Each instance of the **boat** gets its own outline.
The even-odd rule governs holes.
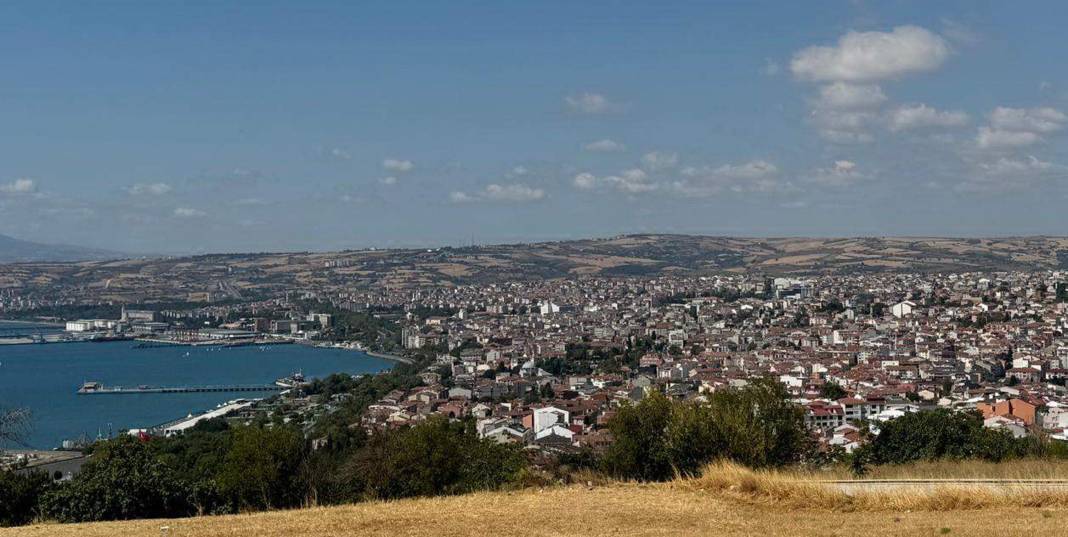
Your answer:
[[[287,377],[280,378],[275,381],[275,385],[284,388],[294,388],[302,386],[308,383],[302,373],[299,371]]]
[[[88,381],[83,383],[81,387],[78,391],[78,393],[91,393],[103,390],[103,385],[98,382]]]

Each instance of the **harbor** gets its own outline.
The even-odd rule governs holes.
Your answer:
[[[125,429],[149,427],[203,411],[237,398],[268,397],[288,388],[274,384],[300,370],[307,379],[324,377],[332,373],[371,374],[391,368],[392,362],[347,349],[321,348],[304,345],[241,346],[237,347],[167,346],[149,349],[134,349],[135,341],[83,342],[60,345],[14,345],[0,348],[0,392],[5,406],[28,408],[33,414],[32,428],[25,439],[30,448],[45,450],[61,446],[67,440],[105,438]],[[96,381],[108,387],[193,387],[278,386],[269,390],[232,392],[222,391],[145,391],[140,389],[109,397],[79,394],[78,389],[85,381]]]
[[[77,394],[82,395],[138,394],[196,393],[215,392],[261,392],[282,391],[289,388],[278,385],[222,385],[162,387],[141,385],[136,387],[106,386],[97,382],[86,382],[77,390]]]

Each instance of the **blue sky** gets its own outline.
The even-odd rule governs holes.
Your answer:
[[[1064,2],[393,2],[7,2],[0,8],[0,233],[42,241],[76,243],[135,252],[262,251],[505,242],[602,236],[631,232],[672,232],[754,236],[955,235],[1065,234],[1068,173],[1068,71],[1062,63],[1068,7]]]

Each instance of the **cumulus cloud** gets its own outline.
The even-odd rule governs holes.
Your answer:
[[[855,162],[847,160],[836,160],[830,167],[822,168],[818,168],[812,176],[808,178],[811,182],[824,186],[835,187],[842,187],[851,185],[862,179],[868,177],[859,170]]]
[[[888,99],[878,85],[870,84],[854,84],[843,82],[835,82],[835,83],[823,86],[820,91],[819,106],[837,109],[852,109],[878,107]]]
[[[185,207],[179,207],[174,209],[173,214],[175,217],[182,218],[196,218],[205,216],[207,214],[203,211],[198,209]]]
[[[1063,129],[1068,118],[1064,113],[1053,108],[1045,107],[1026,109],[1002,107],[996,107],[989,117],[991,128],[998,130],[1032,132],[1046,134],[1057,132]]]
[[[388,171],[398,173],[403,173],[411,171],[414,167],[414,162],[407,160],[402,160],[389,158],[382,161],[382,167]]]
[[[672,152],[653,151],[645,154],[641,157],[642,165],[647,169],[653,171],[659,171],[673,168],[678,165],[679,159],[679,154]]]
[[[622,192],[630,194],[636,194],[648,192],[658,189],[660,185],[650,182],[648,173],[641,169],[636,168],[624,170],[624,171],[617,175],[604,177],[602,181],[607,184]]]
[[[978,132],[976,142],[980,148],[988,148],[992,149],[1022,147],[1031,145],[1041,140],[1041,137],[1037,134],[1032,132],[1018,131],[1006,131],[993,129],[989,127],[981,127]]]
[[[570,95],[564,98],[566,107],[571,111],[577,113],[591,115],[607,114],[621,110],[621,106],[611,101],[605,96],[599,93],[585,92],[583,93]]]
[[[736,192],[772,192],[788,190],[790,185],[779,180],[779,168],[773,163],[763,160],[754,160],[738,164],[727,164],[716,167],[703,166],[683,168],[680,172],[681,178],[672,184],[673,189],[685,195],[696,196],[705,196],[714,195],[725,191]]]
[[[36,180],[29,178],[18,178],[8,183],[0,184],[0,193],[11,194],[28,194],[36,192],[37,188]]]
[[[879,115],[877,111],[867,110],[842,110],[826,107],[817,107],[811,111],[810,118],[812,122],[818,129],[821,137],[834,143],[845,144],[867,143],[873,141],[874,137],[869,132],[870,127],[878,122]]]
[[[835,46],[813,46],[797,51],[790,64],[791,72],[799,79],[821,82],[868,82],[900,78],[910,74],[932,71],[938,68],[947,60],[951,53],[948,43],[940,36],[920,27],[908,25],[896,27],[891,32],[849,32],[840,38]]]
[[[383,185],[388,185],[386,186],[395,185],[399,180],[394,176],[388,176],[379,179],[378,182]]]
[[[586,190],[596,188],[598,185],[598,178],[592,174],[587,172],[583,172],[576,175],[573,179],[573,183],[575,187]]]
[[[928,128],[938,128],[957,127],[965,125],[969,122],[969,115],[960,111],[944,111],[922,104],[899,106],[888,114],[887,120],[890,130],[895,132],[913,129]]]
[[[587,144],[582,148],[586,151],[591,152],[600,152],[604,153],[625,151],[625,147],[622,143],[609,139],[602,139]]]
[[[616,174],[599,177],[587,172],[577,174],[573,179],[573,183],[576,188],[587,190],[603,187],[611,188],[627,194],[636,194],[649,192],[659,189],[660,185],[649,180],[649,175],[646,171],[639,168],[631,168]]]
[[[1068,171],[1065,167],[1041,160],[1032,155],[1024,158],[1015,158],[1003,157],[989,161],[977,163],[973,172],[963,181],[956,185],[956,190],[975,192],[996,192],[1031,187],[1035,182],[1056,178],[1068,177]]]
[[[977,146],[986,149],[1000,149],[1024,147],[1043,141],[1045,136],[1062,131],[1068,121],[1068,116],[1055,108],[1043,107],[1026,109],[1022,108],[997,107],[989,114],[989,126],[980,127],[976,139]]]
[[[169,184],[163,183],[139,183],[127,187],[126,190],[129,194],[137,196],[145,195],[152,196],[159,196],[164,195],[172,191],[173,189]]]
[[[513,183],[511,184],[489,184],[483,190],[471,194],[458,191],[452,192],[449,197],[450,201],[454,203],[483,202],[521,203],[537,201],[546,197],[543,189],[531,187],[521,183]]]

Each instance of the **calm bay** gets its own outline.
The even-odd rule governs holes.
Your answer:
[[[109,386],[192,386],[234,384],[272,384],[274,380],[301,370],[307,378],[322,377],[337,372],[353,374],[376,373],[389,369],[392,363],[357,351],[294,345],[252,346],[227,348],[175,346],[137,349],[132,341],[0,345],[0,407],[27,407],[32,413],[32,424],[26,442],[37,450],[58,447],[63,440],[119,433],[121,429],[151,427],[192,413],[202,412],[231,399],[269,396],[271,393],[188,393],[97,395],[77,395],[76,391],[85,381],[97,381]],[[0,328],[13,326],[0,320]]]

